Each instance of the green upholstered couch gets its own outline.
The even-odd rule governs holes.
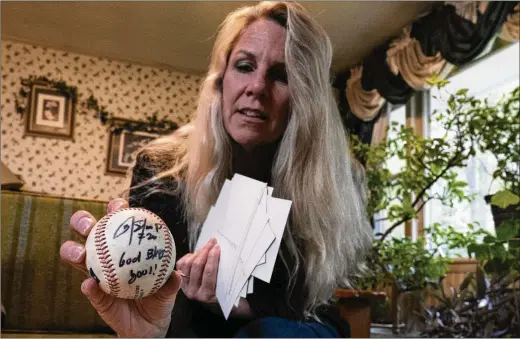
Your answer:
[[[80,285],[84,278],[83,274],[62,262],[59,255],[59,249],[62,243],[69,239],[79,240],[78,236],[69,230],[69,219],[75,211],[83,209],[91,212],[98,219],[105,214],[107,202],[54,197],[21,192],[1,191],[1,300],[6,312],[5,322],[2,326],[2,337],[37,336],[54,336],[68,333],[73,336],[105,337],[114,335],[113,331],[102,321],[80,290]]]

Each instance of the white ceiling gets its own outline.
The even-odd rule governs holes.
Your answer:
[[[206,71],[216,29],[228,13],[238,7],[256,2],[168,2],[128,1],[116,2],[94,1],[43,1],[11,2],[1,1],[1,34],[3,39],[25,42],[73,52],[128,61],[193,73],[202,73]],[[323,2],[301,2],[329,34],[335,49],[333,70],[341,70],[354,65],[379,44],[390,38],[399,34],[401,28],[412,21],[432,6],[432,2],[409,1],[405,2],[364,2]]]

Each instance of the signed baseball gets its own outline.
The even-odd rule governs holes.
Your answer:
[[[125,208],[109,214],[99,220],[90,233],[85,244],[86,250],[86,264],[89,274],[96,280],[103,291],[118,298],[133,299],[141,298],[154,293],[162,286],[172,273],[175,264],[176,254],[175,244],[171,233],[162,219],[150,211],[140,208]]]

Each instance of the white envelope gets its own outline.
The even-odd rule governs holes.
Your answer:
[[[246,298],[248,294],[253,293],[254,276],[269,283],[271,277],[291,205],[290,201],[272,198],[273,188],[262,182],[241,175],[235,174],[232,180],[225,181],[215,205],[211,207],[200,233],[196,247],[197,251],[206,244],[214,236],[221,249],[217,279],[216,294],[219,304],[226,319],[228,318],[233,306],[238,306],[241,297]]]
[[[273,243],[268,249],[266,253],[266,263],[261,265],[256,266],[252,274],[255,277],[269,283],[271,278],[277,256],[283,236],[292,201],[272,197],[268,197],[267,202],[268,214],[270,218],[270,227],[275,236],[275,239]]]
[[[247,294],[249,294],[253,293],[254,289],[254,277],[252,276],[250,276],[248,282],[248,287]]]
[[[231,186],[231,180],[226,179],[215,204],[215,205],[211,207],[207,217],[203,225],[196,245],[195,250],[196,251],[200,250],[211,238],[215,236],[217,229],[218,231],[219,225],[225,220],[222,220],[224,214],[227,207]]]

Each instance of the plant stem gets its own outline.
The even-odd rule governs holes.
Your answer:
[[[458,159],[458,157],[461,153],[459,150],[450,160],[445,168],[426,185],[417,195],[412,205],[414,208],[429,188],[441,178],[447,171],[453,167]],[[413,218],[406,216],[391,225],[389,229],[384,232],[381,238],[381,242],[398,226],[407,221],[411,220]],[[417,211],[418,212],[424,207],[423,203]]]

